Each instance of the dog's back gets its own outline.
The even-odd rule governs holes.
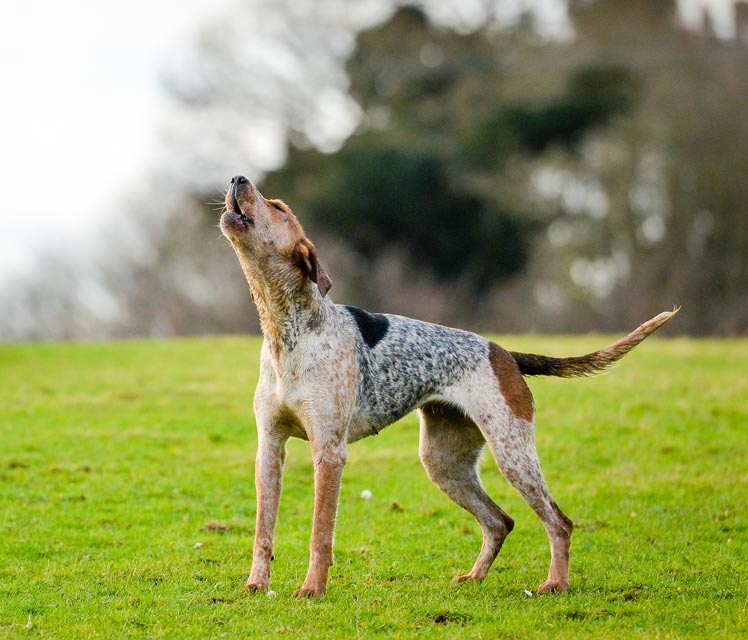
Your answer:
[[[359,337],[356,342],[360,379],[349,441],[353,441],[376,432],[429,401],[443,400],[442,392],[465,377],[488,359],[489,341],[473,333],[390,314],[372,314],[354,307],[337,306],[340,312],[348,314],[357,325]]]

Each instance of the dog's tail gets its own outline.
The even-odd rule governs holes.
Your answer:
[[[583,356],[563,358],[550,357],[541,355],[510,352],[523,375],[532,376],[541,375],[563,377],[572,377],[592,375],[609,367],[620,359],[652,333],[665,324],[679,311],[680,307],[676,307],[671,312],[664,312],[644,323],[631,333],[606,348]]]

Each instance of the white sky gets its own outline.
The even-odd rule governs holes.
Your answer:
[[[49,245],[75,246],[87,231],[113,212],[158,154],[160,120],[166,115],[166,103],[158,84],[158,74],[170,60],[178,58],[202,20],[228,11],[232,0],[1,0],[0,15],[0,288],[31,267],[40,248]],[[732,36],[731,11],[732,0],[680,0],[681,14],[686,24],[698,24],[702,7],[708,7],[720,35]],[[558,13],[559,0],[506,0],[506,6],[548,5]]]
[[[133,0],[125,3],[111,0],[1,0],[0,11],[0,284],[28,269],[37,250],[47,244],[73,243],[122,199],[140,175],[145,173],[158,143],[157,131],[167,105],[158,84],[158,73],[190,40],[201,19],[226,11],[229,0]]]

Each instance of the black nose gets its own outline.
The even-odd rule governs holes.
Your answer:
[[[231,179],[231,184],[242,185],[243,185],[249,182],[247,178],[243,176],[236,176]]]

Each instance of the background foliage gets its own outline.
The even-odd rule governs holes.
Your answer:
[[[51,254],[39,265],[38,274],[2,297],[9,311],[0,320],[0,337],[15,338],[234,332],[257,328],[241,273],[216,229],[218,188],[239,172],[259,181],[265,194],[286,200],[306,225],[334,282],[335,300],[482,330],[571,332],[628,329],[663,308],[682,303],[684,311],[669,331],[721,335],[744,333],[748,327],[748,181],[748,115],[748,3],[734,3],[736,34],[717,37],[706,18],[700,28],[686,27],[677,19],[675,0],[567,2],[568,34],[545,34],[542,11],[529,11],[508,23],[498,3],[424,2],[411,7],[385,0],[322,0],[288,3],[255,1],[208,25],[183,63],[164,72],[164,88],[173,99],[173,114],[164,127],[172,162],[133,192],[124,222],[102,239],[100,252],[84,260]]]

